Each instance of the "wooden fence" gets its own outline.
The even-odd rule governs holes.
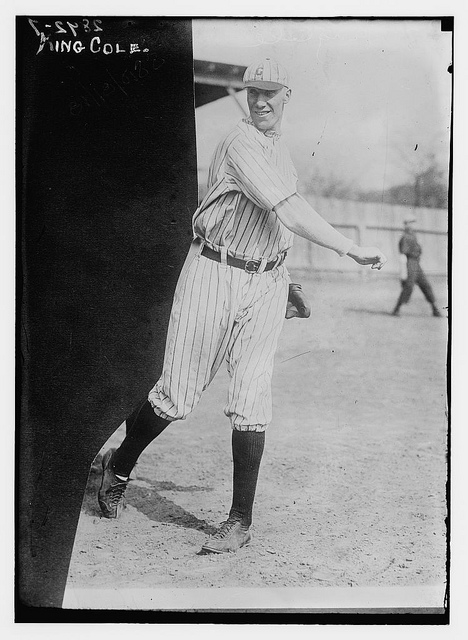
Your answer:
[[[404,219],[413,214],[417,220],[415,228],[422,251],[421,263],[426,273],[436,275],[448,275],[448,212],[443,209],[417,208],[377,203],[367,203],[326,198],[307,195],[306,199],[325,219],[344,234],[362,245],[375,245],[382,249],[389,260],[385,268],[386,273],[399,273],[398,242],[402,232]],[[288,255],[288,268],[293,269],[312,269],[316,271],[330,271],[351,272],[360,270],[359,266],[350,259],[339,257],[333,252],[313,244],[299,237],[295,237],[294,244]]]

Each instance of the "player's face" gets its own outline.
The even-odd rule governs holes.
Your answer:
[[[279,89],[271,90],[249,87],[247,90],[247,99],[250,115],[254,123],[255,127],[261,131],[274,130],[279,131],[280,126],[283,113],[284,105],[290,100],[291,90],[285,87]]]

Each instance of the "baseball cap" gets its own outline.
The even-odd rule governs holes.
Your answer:
[[[244,87],[249,87],[262,88],[267,90],[271,90],[289,86],[289,76],[287,70],[278,62],[268,57],[247,67],[243,77]]]
[[[413,216],[409,216],[404,219],[404,223],[410,223],[417,222],[417,218]]]

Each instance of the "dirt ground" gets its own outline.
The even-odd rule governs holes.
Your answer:
[[[205,539],[228,514],[231,495],[230,425],[223,413],[228,375],[221,370],[191,417],[168,428],[141,456],[128,490],[126,510],[118,521],[101,518],[96,499],[101,451],[91,468],[70,567],[68,585],[75,588],[134,587],[231,587],[398,586],[443,584],[446,576],[446,396],[447,318],[434,318],[419,289],[397,319],[389,314],[400,289],[397,278],[368,271],[364,277],[316,274],[313,278],[299,277],[314,309],[309,320],[287,320],[277,353],[273,385],[274,417],[268,431],[255,507],[252,544],[233,555],[196,555]],[[441,307],[447,305],[446,280],[431,278]],[[103,449],[122,440],[121,427]]]

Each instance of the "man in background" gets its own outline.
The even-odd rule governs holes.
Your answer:
[[[433,316],[437,317],[441,317],[441,313],[437,307],[434,292],[423,270],[420,265],[420,258],[422,251],[420,244],[418,242],[414,229],[416,218],[410,217],[404,220],[404,232],[399,241],[400,263],[400,277],[402,285],[402,289],[392,315],[399,316],[401,305],[408,303],[410,299],[415,285],[418,285],[427,300],[431,306]]]

